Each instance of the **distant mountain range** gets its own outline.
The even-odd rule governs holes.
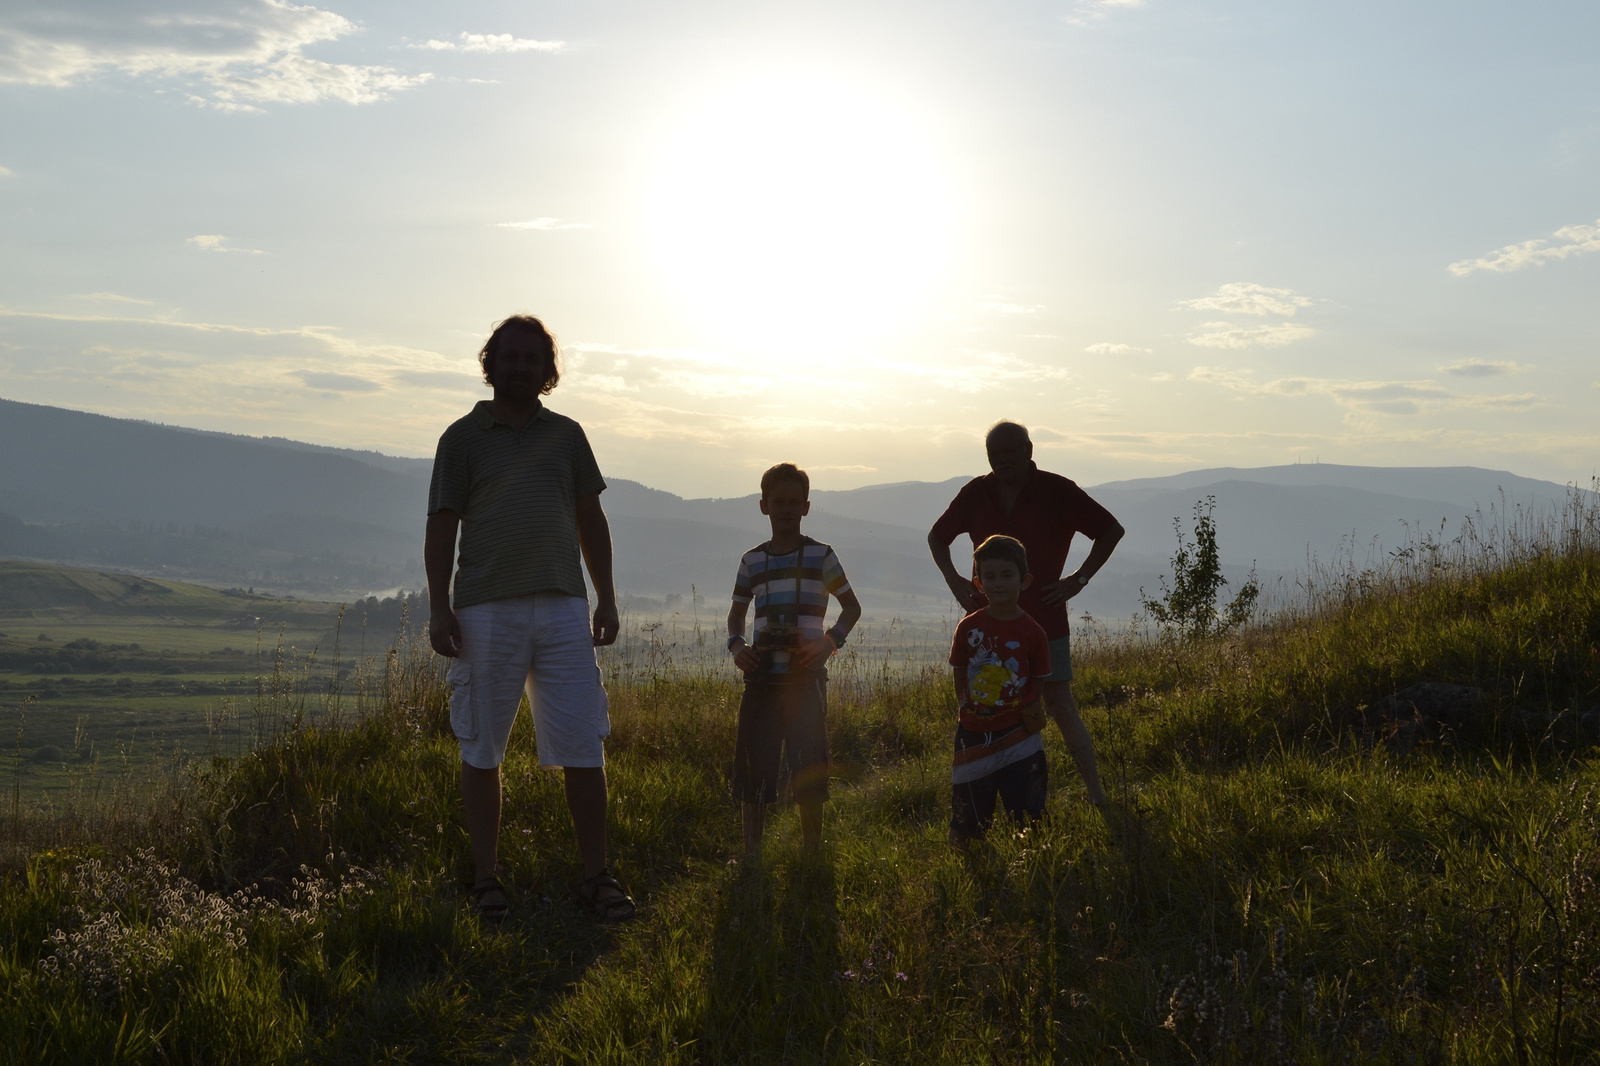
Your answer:
[[[431,460],[201,431],[0,400],[0,556],[105,567],[334,599],[423,584],[420,551]],[[1345,550],[1357,558],[1402,544],[1417,530],[1454,532],[1474,510],[1558,507],[1569,495],[1566,486],[1473,467],[1387,468],[1300,464],[1252,469],[1220,468],[1085,487],[1120,519],[1129,533],[1106,569],[1074,604],[1075,612],[1124,619],[1137,609],[1139,587],[1154,591],[1174,547],[1173,518],[1189,530],[1195,501],[1213,495],[1220,551],[1227,573],[1237,580],[1254,565],[1268,584]],[[723,612],[738,555],[768,535],[756,494],[726,499],[689,499],[613,477],[603,498],[616,540],[618,590],[637,614],[676,610],[711,618]],[[953,604],[928,556],[925,533],[968,477],[936,482],[904,482],[843,491],[815,491],[807,532],[836,546],[871,618],[928,617],[952,613]],[[1074,562],[1088,549],[1085,543],[1074,546]]]

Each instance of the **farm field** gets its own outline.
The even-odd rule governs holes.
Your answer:
[[[341,626],[342,605],[258,595],[247,589],[219,590],[181,582],[0,559],[0,723],[13,784],[28,792],[59,791],[98,763],[140,773],[156,763],[250,744],[251,713],[272,687],[325,688],[333,676],[335,630],[340,631],[340,677],[348,678],[362,660],[362,650],[380,651],[393,642],[399,613],[394,601],[355,604]]]
[[[290,688],[265,701],[273,732],[250,751],[189,762],[133,802],[13,804],[0,893],[0,1059],[34,1062],[1019,1062],[1582,1063],[1600,1053],[1600,532],[1592,521],[1573,535],[1472,556],[1426,551],[1320,589],[1318,600],[1222,639],[1086,637],[1076,650],[1077,686],[1113,803],[1091,809],[1053,726],[1048,817],[1028,827],[1000,826],[965,856],[946,845],[951,697],[946,670],[888,642],[837,666],[829,697],[835,772],[821,856],[801,856],[793,808],[779,807],[759,863],[738,864],[738,810],[727,794],[738,690],[704,631],[677,623],[639,625],[607,666],[614,730],[608,745],[613,865],[642,906],[638,922],[605,928],[578,905],[576,862],[558,776],[540,770],[525,720],[508,752],[502,855],[515,906],[504,927],[483,928],[464,901],[470,866],[439,660],[403,647],[337,723]]]

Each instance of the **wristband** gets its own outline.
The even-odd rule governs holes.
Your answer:
[[[733,653],[735,648],[735,642],[746,643],[744,636],[741,634],[733,634],[728,637],[726,645],[726,649],[729,653]]]
[[[833,643],[836,651],[844,647],[846,642],[846,633],[842,630],[840,626],[836,625],[826,630],[825,635],[829,637]]]

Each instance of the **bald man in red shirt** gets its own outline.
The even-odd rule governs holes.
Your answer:
[[[1107,800],[1099,779],[1093,743],[1075,705],[1070,684],[1072,675],[1067,602],[1084,588],[1109,557],[1125,531],[1115,518],[1070,479],[1038,469],[1032,460],[1033,444],[1025,426],[1005,420],[991,427],[985,441],[991,472],[966,484],[929,532],[928,545],[955,598],[968,614],[985,605],[983,595],[970,578],[956,570],[949,547],[957,536],[968,533],[974,546],[996,533],[1017,538],[1026,548],[1032,582],[1021,596],[1020,605],[1044,630],[1049,642],[1052,673],[1042,680],[1043,696],[1085,781],[1089,802],[1102,807]],[[1082,533],[1093,541],[1092,550],[1074,574],[1061,577],[1074,533]]]

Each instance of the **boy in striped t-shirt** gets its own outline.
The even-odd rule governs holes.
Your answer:
[[[791,462],[772,466],[761,478],[761,511],[769,517],[772,539],[742,555],[728,618],[728,648],[746,679],[738,725],[733,788],[742,805],[745,858],[758,857],[767,805],[776,801],[780,766],[786,765],[799,808],[804,846],[814,852],[821,843],[822,805],[828,794],[828,750],[826,730],[826,659],[839,650],[862,610],[833,548],[800,534],[801,519],[809,512],[809,476]],[[829,595],[838,598],[842,610],[834,626],[823,630]],[[750,603],[755,602],[753,642],[743,637]]]

